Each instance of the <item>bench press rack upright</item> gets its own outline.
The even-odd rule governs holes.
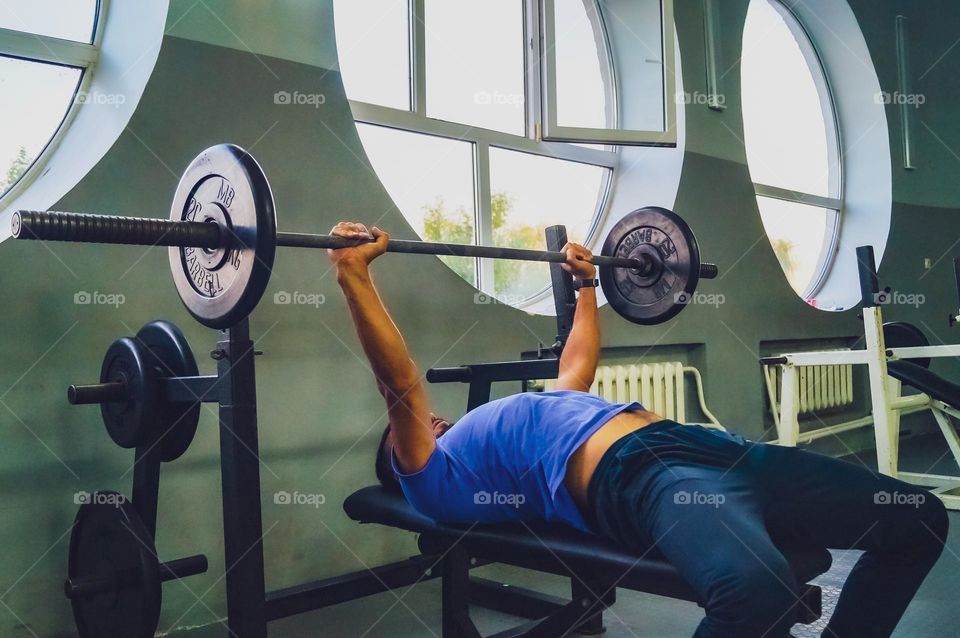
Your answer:
[[[872,246],[857,248],[865,348],[860,350],[839,350],[788,353],[760,359],[761,364],[782,366],[780,415],[778,427],[778,444],[796,446],[799,434],[799,400],[798,367],[854,364],[867,366],[878,467],[881,473],[930,488],[949,509],[960,510],[960,476],[942,475],[900,471],[898,467],[901,412],[908,409],[925,408],[930,409],[960,470],[960,437],[950,419],[960,422],[960,386],[926,369],[930,359],[948,357],[960,357],[960,344],[936,345],[917,344],[906,347],[890,347],[886,342],[883,315],[883,293],[879,285]],[[900,393],[902,384],[910,385],[922,392],[905,396]],[[960,299],[960,257],[954,261],[958,293]],[[951,311],[951,326],[958,320]]]

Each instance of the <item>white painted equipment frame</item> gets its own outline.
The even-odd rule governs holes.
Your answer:
[[[960,438],[950,418],[960,421],[960,411],[925,394],[901,395],[902,383],[887,374],[887,364],[889,360],[923,358],[960,357],[960,344],[887,349],[884,342],[882,310],[880,306],[863,307],[863,314],[866,346],[864,350],[785,353],[776,364],[783,366],[777,445],[795,446],[800,438],[797,367],[808,365],[839,365],[843,364],[866,365],[868,369],[872,414],[877,452],[878,470],[884,474],[927,487],[940,498],[949,509],[960,510],[960,476],[939,475],[927,473],[898,472],[900,418],[902,413],[930,409],[947,443],[950,451],[960,470]],[[832,434],[869,424],[871,418],[822,429]]]

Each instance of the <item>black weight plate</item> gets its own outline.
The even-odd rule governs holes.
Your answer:
[[[212,249],[171,247],[168,254],[173,278],[179,294],[188,311],[201,323],[215,329],[226,329],[249,315],[259,302],[268,284],[274,261],[276,245],[276,221],[273,197],[266,177],[254,158],[235,145],[223,144],[205,150],[191,162],[180,181],[171,207],[170,220],[219,222],[234,241],[232,249]]]
[[[184,335],[174,324],[164,321],[153,321],[142,327],[136,335],[136,340],[147,358],[149,364],[155,368],[159,377],[179,377],[198,376],[199,372],[195,358]],[[157,423],[157,432],[161,439],[161,458],[165,463],[177,459],[187,450],[193,439],[197,429],[201,407],[199,402],[185,403],[160,402]]]
[[[112,440],[119,446],[125,448],[132,448],[150,441],[152,433],[156,431],[157,404],[156,399],[156,374],[153,366],[149,365],[143,352],[135,341],[129,338],[120,338],[113,342],[107,351],[102,364],[100,379],[101,383],[114,382],[122,382],[126,384],[126,402],[106,402],[101,404],[101,413],[104,424]]]
[[[161,584],[154,543],[132,503],[116,492],[95,492],[80,508],[75,519],[70,541],[67,577],[74,583],[89,578],[107,577],[113,580],[113,585],[100,593],[83,596],[75,595],[71,599],[76,624],[80,638],[153,638],[158,625],[161,603]]]
[[[700,254],[698,244],[692,231],[683,219],[671,211],[660,207],[645,207],[629,213],[611,229],[602,247],[602,256],[634,258],[651,258],[655,266],[645,274],[629,268],[600,268],[599,276],[604,294],[611,306],[623,317],[635,323],[649,325],[659,324],[673,317],[689,304],[698,284],[700,269]]]

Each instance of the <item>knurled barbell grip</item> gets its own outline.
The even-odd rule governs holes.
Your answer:
[[[14,238],[89,243],[216,248],[229,243],[229,237],[224,237],[219,226],[214,223],[183,221],[173,221],[164,219],[112,216],[50,211],[21,211],[14,212],[11,222],[11,233]]]
[[[73,579],[69,578],[65,580],[64,589],[66,597],[70,599],[87,597],[107,592],[116,587],[121,588],[128,583],[116,583],[117,578],[130,578],[130,574],[114,574],[112,578],[104,576],[97,576]],[[158,565],[160,581],[167,582],[176,579],[180,579],[207,572],[208,562],[205,555],[195,555]]]
[[[127,388],[124,382],[106,382],[97,384],[81,385],[73,385],[69,386],[67,393],[69,403],[73,405],[98,404],[115,402],[119,403],[127,400]]]

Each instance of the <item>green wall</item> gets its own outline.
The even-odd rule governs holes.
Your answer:
[[[380,224],[401,238],[413,235],[364,159],[335,70],[328,3],[283,2],[269,12],[256,3],[214,3],[214,11],[175,0],[159,61],[135,116],[112,150],[57,207],[77,211],[127,211],[164,218],[180,172],[202,148],[228,140],[250,149],[272,180],[282,230],[324,231],[341,219],[371,220],[386,210]],[[111,488],[129,492],[132,453],[115,448],[104,433],[96,407],[68,407],[63,394],[67,384],[95,380],[106,345],[155,317],[172,320],[184,329],[206,374],[215,368],[208,356],[216,334],[191,320],[175,295],[163,250],[6,242],[0,250],[0,294],[5,301],[8,337],[0,344],[0,396],[2,520],[0,538],[8,549],[0,571],[6,613],[0,613],[0,635],[71,636],[70,609],[60,594],[76,491]],[[257,359],[265,538],[270,588],[403,558],[416,550],[411,535],[350,523],[339,506],[346,494],[373,481],[371,453],[383,424],[383,409],[323,252],[287,250],[280,253],[266,298],[251,320],[251,331],[264,355]],[[698,106],[687,107],[688,148],[676,207],[695,228],[705,257],[721,266],[724,276],[702,289],[725,294],[727,303],[716,309],[691,307],[667,325],[645,328],[624,322],[608,309],[602,311],[605,346],[670,354],[686,350],[704,373],[708,404],[724,424],[749,436],[760,436],[767,416],[757,359],[761,342],[858,336],[862,329],[855,310],[833,315],[809,308],[789,289],[763,233],[741,147],[725,127],[741,132],[735,70],[727,76],[728,109],[722,115]],[[393,255],[374,269],[383,294],[421,367],[510,358],[554,337],[554,321],[502,306],[473,304],[473,290],[435,258]],[[890,244],[880,275],[887,286],[923,293],[929,302],[920,308],[890,308],[888,316],[923,325],[935,342],[957,340],[943,319],[956,304],[947,258],[925,273],[922,258],[959,253],[955,159],[931,134],[920,138],[921,168],[908,174],[894,159],[895,205]],[[163,469],[157,545],[163,559],[204,551],[212,561],[208,574],[166,587],[162,629],[207,624],[224,614],[216,412],[207,406],[196,441],[184,457]],[[922,87],[930,91],[922,115],[948,148],[958,146],[956,86],[959,47],[948,53]],[[893,90],[892,21],[908,3],[854,1],[860,16],[885,89]],[[703,90],[701,2],[677,0],[677,20],[687,90]],[[918,18],[915,61],[936,60],[954,41],[947,26],[960,10],[944,2]],[[747,0],[723,0],[723,56],[736,61]],[[463,386],[431,388],[440,412],[457,417],[466,399]],[[325,495],[326,503],[318,508],[274,505],[272,495],[279,490]],[[322,107],[276,105],[272,95],[281,91],[325,94]],[[280,291],[325,294],[325,303],[317,307],[278,305],[272,299]],[[124,294],[120,307],[73,304],[79,291]],[[895,113],[890,112],[891,144],[900,147]],[[960,376],[960,363],[939,361],[940,370]],[[209,589],[200,605],[193,596]]]

